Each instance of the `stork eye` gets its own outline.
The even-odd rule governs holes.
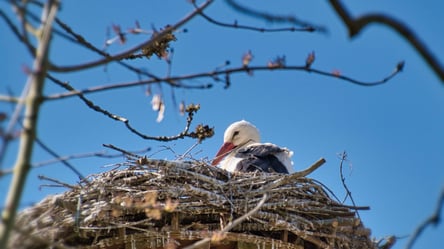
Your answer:
[[[239,135],[239,131],[235,131],[233,134],[232,138],[237,137],[235,136]]]

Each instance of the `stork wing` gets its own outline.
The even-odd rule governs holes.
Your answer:
[[[236,170],[237,171],[247,172],[256,171],[283,173],[289,174],[287,168],[283,164],[276,156],[277,153],[285,153],[286,150],[275,145],[271,144],[256,144],[239,150],[234,157],[243,158],[237,165]]]

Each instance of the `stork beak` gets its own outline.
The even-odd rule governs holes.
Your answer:
[[[218,165],[221,160],[229,153],[235,148],[235,146],[234,144],[230,142],[227,142],[223,144],[217,153],[213,161],[212,160],[212,165],[214,166]]]

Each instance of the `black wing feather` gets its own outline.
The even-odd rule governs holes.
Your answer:
[[[244,159],[240,161],[236,167],[236,171],[247,172],[257,171],[283,173],[287,174],[289,173],[287,169],[278,159],[274,154],[285,151],[284,149],[271,145],[259,145],[255,146],[252,146],[242,149],[237,152],[235,156]]]

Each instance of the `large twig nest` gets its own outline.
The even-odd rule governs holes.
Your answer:
[[[182,248],[202,239],[211,240],[210,244],[212,248],[315,248],[376,248],[375,244],[370,240],[370,231],[363,226],[356,214],[356,208],[341,204],[331,198],[319,183],[298,173],[289,175],[256,173],[245,173],[231,174],[223,170],[198,162],[188,163],[157,160],[139,159],[124,169],[117,169],[91,176],[81,184],[62,194],[48,197],[35,206],[23,211],[18,217],[10,248]],[[207,249],[209,244],[204,243]]]

